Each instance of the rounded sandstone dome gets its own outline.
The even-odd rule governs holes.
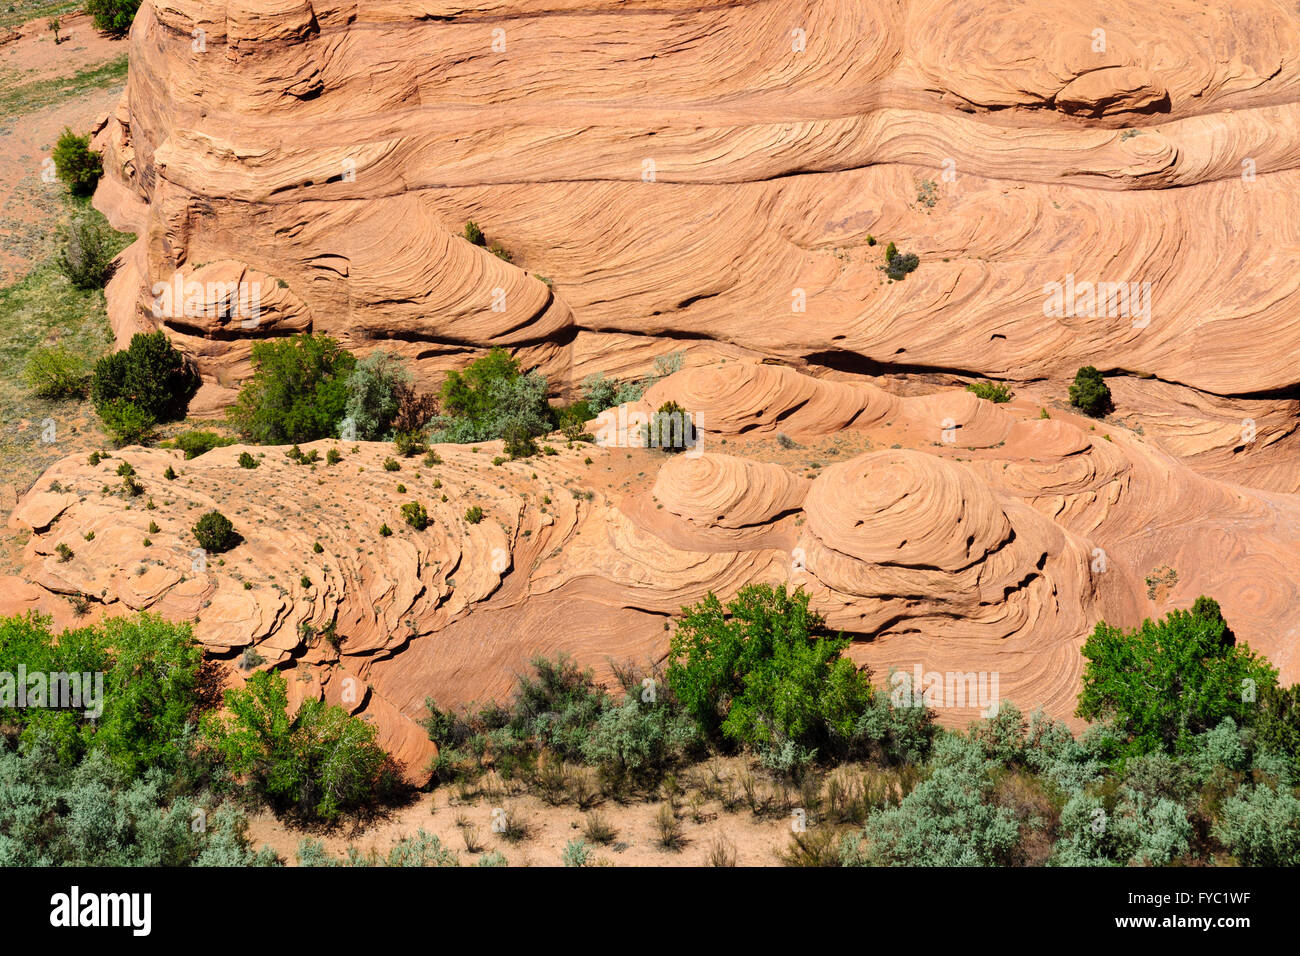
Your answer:
[[[812,485],[805,502],[809,531],[827,548],[872,564],[933,568],[952,572],[974,564],[1007,542],[1011,527],[992,491],[967,470],[924,453],[907,450],[891,450],[872,453],[827,468]]]
[[[854,424],[875,421],[893,412],[898,400],[877,387],[816,379],[782,366],[729,363],[685,369],[653,385],[643,399],[652,409],[671,399],[695,415],[699,428],[715,434],[734,435],[781,430],[799,434],[825,434]]]
[[[740,529],[765,524],[800,507],[810,482],[775,464],[752,461],[726,455],[704,454],[697,457],[676,456],[663,465],[653,487],[653,497],[671,513],[698,526]]]

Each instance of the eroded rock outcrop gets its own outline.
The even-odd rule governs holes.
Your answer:
[[[1300,254],[1293,239],[1298,65],[1300,15],[1263,0],[1216,11],[1193,1],[1097,8],[1084,0],[998,4],[975,11],[952,0],[867,5],[841,0],[682,2],[357,3],[353,0],[173,0],[145,5],[133,26],[131,75],[123,104],[98,135],[109,175],[99,203],[142,237],[109,296],[119,335],[159,322],[201,362],[216,405],[246,373],[248,332],[149,316],[150,288],[197,263],[229,262],[284,283],[293,319],[363,349],[380,342],[403,351],[427,382],[493,343],[518,349],[563,387],[592,372],[643,368],[671,346],[845,369],[857,361],[972,371],[1012,380],[1069,375],[1083,363],[1135,370],[1223,396],[1295,386]],[[1075,282],[1135,285],[1143,315],[1111,309],[1045,316],[1045,286]],[[920,255],[922,266],[902,283],[883,279],[884,241]],[[459,237],[470,218],[513,254],[510,263]],[[1239,239],[1244,234],[1273,236],[1268,256]]]

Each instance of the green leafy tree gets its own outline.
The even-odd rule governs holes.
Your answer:
[[[1193,737],[1217,726],[1225,717],[1248,724],[1258,716],[1257,695],[1276,685],[1277,671],[1245,645],[1236,644],[1216,602],[1207,598],[1198,601],[1193,610],[1175,610],[1158,622],[1148,619],[1130,633],[1100,621],[1082,649],[1086,662],[1077,713],[1085,719],[1110,721],[1119,733],[1123,753],[1140,754],[1160,750],[1170,753],[1188,753]]]
[[[255,343],[252,349],[253,376],[242,386],[236,404],[227,410],[228,419],[245,439],[264,444],[283,444],[312,441],[335,435],[346,409],[348,380],[356,366],[356,358],[331,337],[307,333],[280,340]]]
[[[671,644],[666,675],[671,689],[705,733],[720,732],[727,739],[766,750],[792,743],[810,754],[814,748],[840,749],[846,746],[872,695],[867,676],[842,654],[849,640],[827,635],[824,620],[808,608],[808,594],[764,584],[745,586],[725,608],[712,593],[694,607],[684,608]]]
[[[174,764],[199,704],[199,677],[203,654],[188,623],[177,624],[155,615],[145,613],[132,617],[108,619],[98,626],[99,639],[112,655],[112,665],[105,677],[104,711],[94,735],[94,743],[134,776],[145,767]]]
[[[227,718],[212,712],[205,716],[203,733],[224,771],[281,810],[294,812],[306,818],[334,819],[343,811],[360,807],[389,795],[397,783],[387,755],[375,742],[376,728],[340,708],[310,697],[304,700],[295,713],[289,714],[287,684],[283,676],[273,671],[260,671],[252,675],[243,689],[225,691]]]
[[[91,15],[94,24],[97,29],[115,36],[123,36],[128,33],[141,0],[86,0],[86,12]]]
[[[191,363],[171,345],[164,331],[138,333],[133,336],[128,348],[105,356],[95,364],[90,394],[98,412],[103,416],[105,408],[115,402],[127,403],[159,422],[183,418],[189,402],[199,385],[199,378]]]
[[[108,619],[90,627],[65,630],[56,637],[50,629],[50,619],[33,615],[0,619],[0,670],[16,674],[21,663],[29,673],[102,674],[102,694],[96,714],[93,700],[71,709],[32,707],[10,710],[0,714],[8,725],[17,729],[26,743],[41,737],[66,765],[74,763],[88,750],[102,751],[134,777],[152,767],[174,767],[183,755],[188,726],[199,703],[198,690],[201,654],[188,624],[176,624],[146,613],[128,617]]]

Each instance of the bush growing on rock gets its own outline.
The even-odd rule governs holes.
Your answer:
[[[157,424],[154,416],[130,402],[122,400],[115,400],[103,404],[98,410],[105,429],[118,447],[135,444],[143,444],[153,437]]]
[[[913,253],[902,254],[898,253],[895,245],[891,240],[886,249],[886,264],[883,268],[890,280],[900,281],[919,266],[919,257]]]
[[[431,394],[417,392],[411,384],[400,384],[396,390],[398,409],[392,423],[393,437],[395,449],[401,456],[408,457],[426,450],[426,428],[437,412],[437,398]]]
[[[692,417],[684,408],[674,401],[668,401],[661,405],[648,424],[642,426],[642,439],[645,447],[655,447],[670,453],[682,452],[698,443],[698,437]]]
[[[411,502],[401,506],[401,512],[406,523],[416,530],[424,530],[428,524],[428,517],[426,509],[420,502]]]
[[[536,449],[532,439],[547,432],[552,426],[550,409],[546,399],[547,383],[544,377],[533,372],[521,374],[517,361],[502,348],[494,348],[487,355],[468,366],[463,373],[455,370],[449,373],[440,393],[441,414],[432,418],[432,442],[466,443],[506,438],[517,455],[530,454]]]
[[[1101,374],[1095,367],[1085,366],[1078,370],[1074,381],[1069,387],[1069,402],[1091,417],[1102,417],[1113,409],[1113,405],[1111,393]]]
[[[347,383],[357,363],[353,355],[328,336],[306,333],[281,340],[258,342],[252,346],[253,375],[241,388],[237,401],[226,413],[231,424],[247,440],[265,444],[280,444],[312,441],[333,436],[344,415],[347,398]]]
[[[211,553],[221,553],[235,546],[238,542],[239,538],[228,518],[215,510],[203,514],[193,528],[192,532],[202,548]]]
[[[996,403],[1007,403],[1014,397],[1014,393],[1005,384],[989,382],[979,382],[966,384],[966,390],[975,394],[980,398]]]
[[[655,360],[653,372],[638,380],[620,382],[611,380],[601,374],[593,374],[583,380],[581,390],[588,418],[594,417],[608,408],[639,400],[648,388],[660,380],[680,370],[683,365],[684,353],[679,351],[659,356]]]

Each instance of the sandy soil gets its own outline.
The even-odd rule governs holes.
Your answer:
[[[62,184],[42,180],[42,165],[64,127],[86,132],[116,105],[125,83],[69,97],[56,97],[54,104],[16,115],[0,115],[0,285],[20,277],[47,247],[48,238],[60,213]],[[100,37],[84,14],[66,17],[61,35],[68,38],[56,47],[43,19],[19,27],[20,38],[0,47],[0,95],[11,89],[78,73],[107,63],[126,55],[126,42]]]
[[[742,803],[728,812],[717,799],[692,804],[693,788],[677,799],[677,812],[685,842],[676,852],[660,847],[654,820],[665,804],[661,801],[620,804],[608,798],[587,813],[572,805],[553,807],[532,794],[460,797],[455,786],[443,786],[364,829],[344,826],[330,832],[296,829],[263,812],[250,818],[249,834],[255,845],[272,847],[291,865],[296,865],[296,848],[304,837],[320,838],[330,852],[340,854],[351,844],[364,853],[372,849],[384,854],[396,841],[415,834],[420,828],[439,837],[443,844],[457,853],[463,865],[474,865],[484,852],[500,851],[512,866],[561,866],[563,849],[570,840],[583,837],[587,814],[596,812],[618,831],[612,844],[593,847],[597,865],[630,866],[708,866],[715,842],[721,839],[734,851],[737,866],[777,865],[792,836],[793,812],[777,812],[758,818]],[[492,831],[494,810],[519,815],[529,827],[529,836],[515,844]],[[730,758],[712,762],[719,772],[738,778],[748,770],[744,761]],[[466,851],[465,830],[473,836],[477,852]],[[790,789],[788,798],[794,805],[799,802],[797,791]],[[762,787],[775,786],[764,779]]]

